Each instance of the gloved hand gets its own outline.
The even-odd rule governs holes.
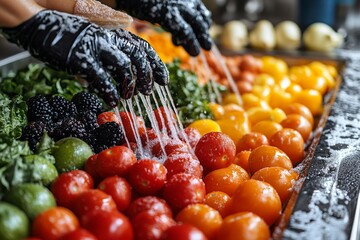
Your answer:
[[[151,22],[152,23],[161,25],[164,29],[172,34],[173,43],[178,46],[182,45],[189,54],[196,57],[200,52],[200,46],[206,50],[211,50],[212,41],[208,31],[211,24],[211,13],[206,8],[200,0],[117,0],[117,7],[120,9],[125,11],[134,17]]]
[[[119,102],[119,93],[122,98],[130,98],[133,94],[135,90],[146,95],[150,95],[154,83],[153,79],[162,86],[168,83],[168,72],[166,67],[154,50],[146,41],[122,29],[114,30],[107,30],[89,22],[83,18],[55,11],[43,10],[27,21],[14,28],[3,28],[2,31],[6,38],[27,50],[35,57],[43,61],[54,69],[66,71],[71,74],[82,75],[110,107],[115,107]]]

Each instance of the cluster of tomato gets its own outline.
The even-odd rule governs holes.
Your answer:
[[[49,209],[36,217],[33,222],[32,235],[41,239],[107,239],[160,239],[164,240],[209,239],[269,239],[271,234],[270,229],[279,217],[293,190],[299,174],[293,169],[304,159],[304,146],[311,136],[314,125],[314,115],[321,113],[322,95],[334,86],[335,68],[316,62],[307,65],[288,68],[282,60],[269,57],[258,59],[249,57],[241,59],[241,64],[254,66],[253,72],[239,75],[238,84],[241,95],[242,104],[232,93],[224,97],[223,105],[209,104],[216,120],[204,119],[195,121],[180,134],[174,137],[175,117],[165,108],[156,109],[154,113],[158,124],[157,128],[161,130],[160,137],[155,130],[146,128],[142,119],[125,112],[120,112],[120,119],[112,112],[103,113],[98,118],[99,125],[112,120],[122,125],[130,145],[112,147],[92,156],[88,159],[84,170],[76,170],[60,174],[51,186],[51,190],[57,201],[57,207]],[[248,82],[247,88],[239,82]]]

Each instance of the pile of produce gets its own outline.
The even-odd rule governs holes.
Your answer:
[[[336,67],[317,62],[290,67],[282,60],[271,56],[257,57],[247,55],[224,58],[241,95],[240,99],[230,90],[226,75],[210,53],[204,54],[215,83],[207,80],[200,63],[191,73],[192,65],[191,60],[181,56],[181,51],[170,44],[177,60],[172,59],[168,66],[170,77],[169,89],[184,129],[173,130],[173,125],[179,128],[177,116],[168,106],[153,106],[155,119],[141,118],[147,115],[136,111],[136,116],[120,106],[119,113],[107,107],[74,78],[39,65],[34,65],[0,80],[0,107],[2,114],[0,122],[0,238],[5,240],[12,239],[96,239],[100,240],[123,239],[145,240],[150,239],[172,240],[179,239],[270,239],[272,229],[287,203],[299,176],[296,168],[305,157],[306,144],[310,142],[317,125],[316,118],[321,115],[324,95],[334,88],[337,75]],[[159,41],[169,36],[163,33],[148,34],[150,43],[157,48],[150,40]],[[216,89],[221,95],[221,101],[213,102],[216,97],[210,88]]]

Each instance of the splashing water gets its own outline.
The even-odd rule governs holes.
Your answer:
[[[131,148],[130,143],[126,135],[126,134],[125,130],[124,125],[120,116],[119,110],[118,107],[117,107],[113,108],[113,109],[115,113],[115,114],[119,120],[120,121],[120,125],[121,129],[124,134],[124,137],[127,144],[128,148]]]
[[[233,78],[232,77],[232,76],[219,50],[216,46],[217,45],[213,45],[210,53],[212,54],[215,59],[218,59],[220,66],[224,72],[231,88],[231,89],[234,93],[237,99],[238,103],[242,105],[242,101],[241,96]]]

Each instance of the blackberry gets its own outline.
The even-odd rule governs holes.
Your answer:
[[[76,106],[79,112],[91,111],[97,115],[102,112],[102,103],[100,99],[95,95],[88,92],[79,92],[73,96],[72,101]]]
[[[85,127],[88,132],[91,132],[100,126],[99,125],[97,122],[97,115],[94,113],[90,111],[86,111],[78,114],[77,119],[82,122],[85,126]]]
[[[40,121],[46,124],[52,121],[52,108],[49,103],[45,96],[40,95],[36,95],[28,100],[27,102],[28,108],[28,112],[27,116],[29,121]]]
[[[72,117],[74,117],[77,113],[77,109],[74,103],[67,100],[63,97],[61,96],[56,95],[58,96],[53,96],[49,101],[49,103],[53,110],[52,113],[52,118],[54,122],[56,122],[65,118]]]
[[[124,134],[121,128],[118,123],[112,122],[106,122],[108,123],[101,124],[98,128],[94,130],[94,135],[97,141],[97,147],[96,149],[108,148],[116,145],[120,145],[124,143],[125,141]]]
[[[24,140],[28,141],[29,146],[32,151],[35,152],[36,152],[36,146],[39,141],[40,141],[46,126],[45,125],[44,123],[39,121],[34,121],[36,122],[32,122],[28,123],[28,125],[24,127],[22,134],[21,139]]]
[[[86,141],[88,134],[83,123],[78,120],[74,118],[67,118],[62,121],[60,125],[55,128],[51,134],[53,138],[57,141],[63,138],[68,137],[75,137],[83,140]]]

